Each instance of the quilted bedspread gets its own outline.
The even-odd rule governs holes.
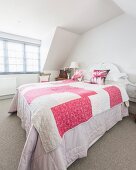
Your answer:
[[[128,101],[128,96],[124,88],[116,85],[96,85],[82,82],[78,82],[67,80],[67,81],[43,83],[31,84],[20,86],[18,89],[18,93],[16,98],[18,102],[21,97],[26,100],[28,104],[31,111],[31,124],[35,127],[39,134],[44,148],[47,153],[55,149],[61,143],[62,139],[66,132],[75,127],[80,125],[82,123],[88,121],[91,117],[101,113],[123,102]]]

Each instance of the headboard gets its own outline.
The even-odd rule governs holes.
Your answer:
[[[110,80],[117,81],[118,78],[121,77],[127,78],[128,77],[126,73],[121,73],[120,71],[114,64],[110,63],[99,63],[94,65],[90,68],[90,72],[93,72],[94,68],[96,70],[110,70],[110,71],[106,79],[106,80]]]

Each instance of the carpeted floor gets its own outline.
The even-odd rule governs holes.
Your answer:
[[[129,117],[127,117],[120,122],[109,131],[98,141],[89,149],[88,153],[88,157],[78,160],[69,167],[68,170],[136,170],[136,125],[133,120]],[[15,115],[10,116],[7,112],[9,107],[10,101],[11,100],[4,100],[0,101],[0,170],[17,170],[17,168],[22,150],[25,142],[25,133],[21,126],[19,118]]]

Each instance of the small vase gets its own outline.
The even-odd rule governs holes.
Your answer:
[[[70,74],[67,74],[68,79],[70,79]]]

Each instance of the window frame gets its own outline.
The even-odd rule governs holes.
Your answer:
[[[41,44],[32,43],[30,42],[26,42],[24,41],[11,39],[0,37],[0,41],[3,41],[3,49],[4,57],[3,55],[4,65],[4,72],[0,72],[0,75],[16,74],[39,74],[40,72],[41,67],[40,54],[40,50]],[[8,48],[7,46],[8,42],[22,44],[23,46],[23,71],[15,72],[10,72],[9,70],[8,57],[9,59],[8,54]],[[40,71],[27,71],[26,66],[27,68],[26,57],[26,52],[25,47],[26,49],[26,45],[28,45],[38,47],[39,52],[38,53],[38,70]]]

